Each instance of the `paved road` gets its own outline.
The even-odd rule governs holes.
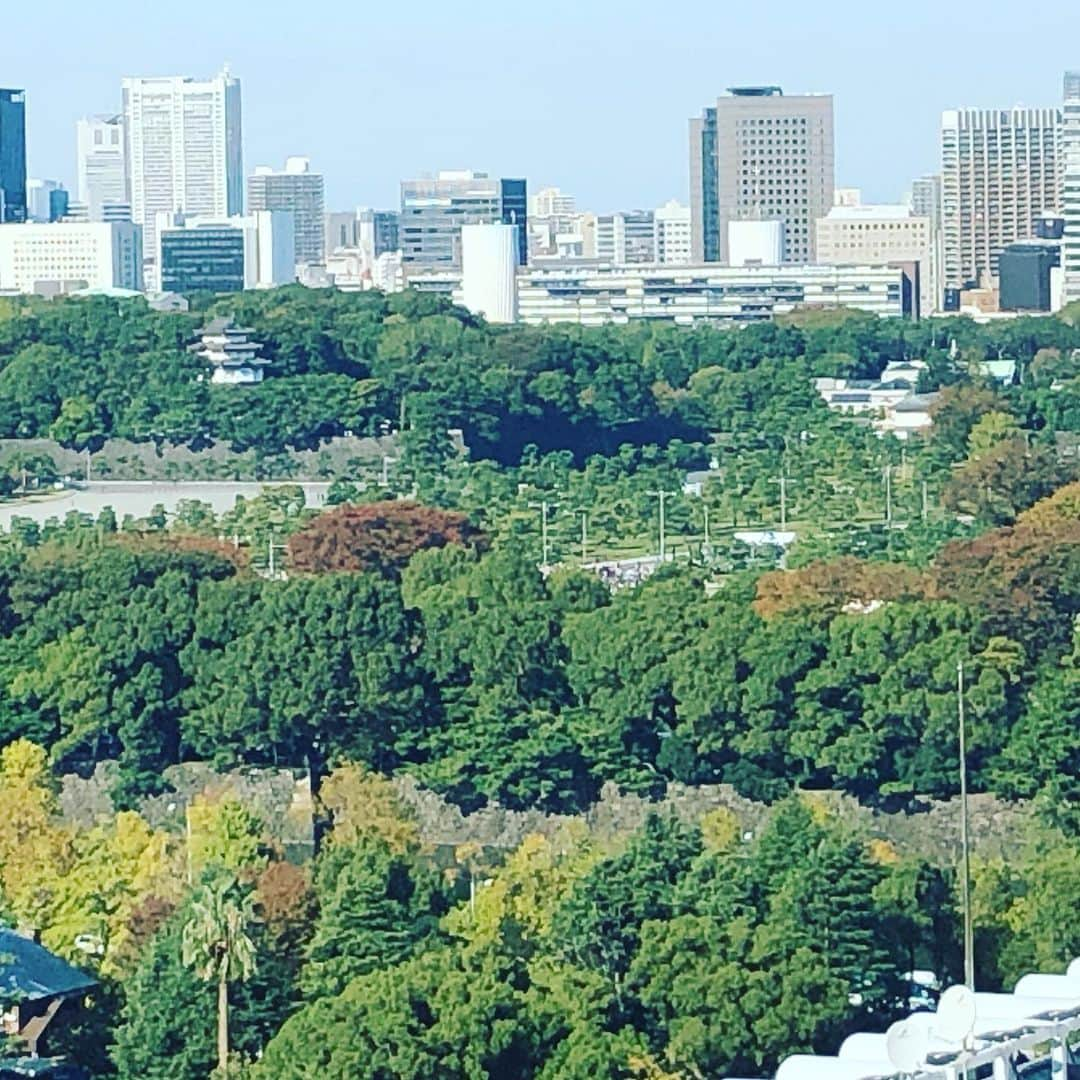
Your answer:
[[[265,489],[283,486],[279,483],[231,482],[95,481],[79,489],[73,489],[44,500],[22,500],[0,503],[0,528],[8,530],[12,517],[29,518],[40,523],[54,517],[62,519],[72,509],[96,517],[104,507],[111,507],[120,522],[127,513],[137,517],[146,517],[156,504],[162,504],[169,513],[182,500],[197,500],[209,504],[217,514],[233,508],[237,497],[254,498]],[[318,507],[324,502],[329,483],[306,482],[299,485],[304,491],[307,505]]]

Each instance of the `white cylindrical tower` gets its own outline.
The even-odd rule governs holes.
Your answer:
[[[732,220],[728,225],[729,262],[731,266],[778,266],[783,262],[784,222],[779,220]]]
[[[475,314],[481,315],[492,323],[514,323],[517,318],[517,284],[518,226],[509,224],[467,224],[462,226],[461,244],[462,262],[461,294],[463,305]]]

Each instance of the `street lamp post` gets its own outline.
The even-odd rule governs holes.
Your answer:
[[[962,863],[962,892],[965,984],[974,993],[975,985],[973,928],[971,898],[970,854],[968,808],[968,791],[967,778],[964,665],[960,660],[957,666],[958,716],[961,831]]]

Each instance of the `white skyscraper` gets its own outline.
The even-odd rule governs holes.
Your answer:
[[[224,217],[241,214],[243,198],[240,83],[226,71],[206,81],[182,77],[124,78],[123,97],[132,221],[144,227],[144,249],[149,259],[156,250],[155,223],[158,212]]]
[[[1008,245],[1034,236],[1038,218],[1059,208],[1061,182],[1059,155],[1061,116],[1060,109],[1015,107],[1011,109],[953,109],[943,113],[941,131],[942,165],[942,223],[944,251],[943,284],[946,289],[959,289],[980,284],[986,277],[997,279],[999,254]]]
[[[1062,267],[1064,275],[1064,303],[1080,300],[1080,72],[1071,71],[1066,73],[1064,81],[1064,99],[1061,149],[1063,178],[1062,185],[1062,212],[1065,219],[1065,230],[1062,251]]]
[[[77,122],[77,202],[86,207],[88,221],[101,221],[117,215],[120,207],[130,206],[127,185],[126,154],[123,121],[122,115],[85,117]]]

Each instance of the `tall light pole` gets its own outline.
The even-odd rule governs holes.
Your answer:
[[[892,465],[888,462],[883,469],[884,477],[886,504],[886,521],[887,525],[891,526],[893,520],[892,497]]]
[[[778,484],[780,489],[780,525],[781,529],[786,529],[787,521],[787,490],[788,486],[792,481],[782,469],[781,474],[778,478],[773,478],[770,483]]]
[[[666,499],[676,493],[662,489],[646,492],[650,496],[658,498],[659,502],[659,559],[661,563],[666,562],[666,518],[665,513]]]
[[[584,510],[581,513],[581,564],[585,565],[587,561],[588,525],[588,512]]]
[[[558,503],[552,503],[547,500],[543,500],[538,503],[529,503],[530,508],[541,510],[542,554],[541,568],[546,570],[549,565],[549,556],[550,552],[548,530],[549,511],[557,507]]]
[[[970,856],[968,812],[968,793],[967,780],[964,665],[960,660],[957,667],[960,793],[962,865],[962,893],[965,984],[971,992],[975,990],[973,929],[971,898]]]

